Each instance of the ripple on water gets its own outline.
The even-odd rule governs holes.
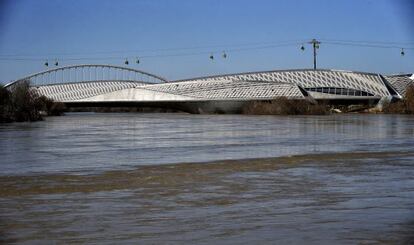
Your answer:
[[[272,117],[148,114],[73,114],[66,117],[50,118],[44,123],[0,125],[0,153],[2,157],[0,179],[0,242],[33,243],[209,243],[231,244],[238,243],[344,244],[371,243],[396,244],[413,242],[414,200],[414,151],[414,117],[379,115],[343,115],[328,117]]]
[[[0,177],[2,189],[0,193],[1,227],[7,240],[30,241],[97,242],[145,242],[152,243],[161,241],[207,243],[216,242],[225,243],[244,242],[319,243],[389,242],[394,243],[409,238],[413,214],[414,195],[413,168],[406,162],[400,165],[395,159],[414,159],[414,152],[398,152],[325,154],[237,161],[221,161],[202,164],[182,164],[140,167],[134,170],[109,171],[100,174],[82,175],[57,174]]]

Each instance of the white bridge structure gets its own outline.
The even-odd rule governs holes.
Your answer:
[[[11,88],[22,81],[30,81],[31,86],[40,94],[59,102],[63,102],[70,106],[122,106],[126,105],[141,106],[155,106],[177,108],[197,113],[214,111],[233,112],[240,110],[241,106],[248,101],[271,100],[280,97],[286,97],[292,99],[310,99],[315,101],[324,100],[343,103],[360,102],[375,103],[382,99],[403,98],[406,87],[414,83],[410,75],[384,76],[379,74],[334,70],[312,70],[308,69],[296,70],[282,70],[233,74],[194,78],[186,80],[169,81],[159,76],[138,70],[124,67],[108,65],[91,65],[87,64],[62,67],[41,72],[24,77],[6,85]]]

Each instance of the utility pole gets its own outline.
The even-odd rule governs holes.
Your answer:
[[[319,49],[320,42],[315,39],[312,39],[309,43],[313,45],[313,56],[314,60],[313,58],[314,64],[314,70],[316,70],[316,63],[317,65],[316,56],[317,56],[316,49]]]

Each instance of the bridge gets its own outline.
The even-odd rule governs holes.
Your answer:
[[[85,64],[55,68],[24,77],[6,85],[10,88],[23,81],[30,81],[32,88],[40,94],[57,101],[65,103],[69,106],[142,106],[175,108],[196,113],[216,111],[233,112],[240,110],[241,106],[248,101],[259,100],[271,100],[282,96],[292,99],[303,99],[358,102],[376,102],[382,99],[402,98],[408,85],[412,84],[413,80],[409,75],[385,76],[380,74],[333,70],[311,70],[307,69],[295,70],[282,70],[233,74],[195,78],[184,80],[170,81],[157,75],[131,68],[108,65]]]

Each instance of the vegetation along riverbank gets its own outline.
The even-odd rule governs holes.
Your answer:
[[[331,104],[305,100],[295,100],[284,97],[277,98],[273,100],[265,101],[253,101],[246,104],[242,111],[243,114],[258,115],[326,115],[334,113],[371,113],[378,114],[376,113],[395,114],[414,114],[414,86],[412,84],[406,88],[405,96],[401,100],[393,102],[386,102],[380,107],[373,107],[366,104],[336,105],[331,105]]]
[[[403,99],[399,101],[392,103],[388,103],[384,105],[383,112],[389,114],[414,114],[414,85],[409,85],[406,89],[405,95]]]
[[[6,88],[0,85],[0,123],[12,122],[35,121],[42,120],[44,115],[50,115],[57,116],[62,115],[65,109],[65,105],[62,103],[54,101],[44,96],[40,96],[36,91],[30,89],[30,81],[23,81],[9,88]]]

